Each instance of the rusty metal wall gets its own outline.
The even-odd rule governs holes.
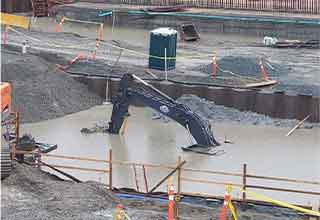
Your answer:
[[[307,116],[305,115],[312,114],[308,121],[313,122],[320,122],[320,97],[316,97],[303,95],[290,95],[283,92],[262,91],[243,89],[236,89],[221,87],[193,86],[163,82],[152,82],[151,84],[171,97],[175,99],[179,97],[183,94],[193,94],[211,101],[213,101],[217,104],[235,108],[241,111],[251,111],[266,115],[274,118],[295,119],[302,119]],[[96,78],[76,77],[77,80],[88,85],[89,89],[103,97],[105,97],[107,80],[102,78]],[[109,87],[109,98],[115,96],[117,93],[119,86],[120,79],[108,79]]]
[[[27,12],[32,11],[32,9],[31,0],[1,0],[1,11],[3,12],[10,13]]]
[[[216,8],[246,10],[260,11],[281,12],[297,13],[316,14],[320,14],[320,0],[121,0],[121,4],[140,5],[149,5],[166,6],[183,5],[187,7],[210,8]],[[120,3],[117,1],[108,0],[110,1]]]

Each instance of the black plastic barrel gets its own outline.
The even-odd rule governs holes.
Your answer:
[[[149,60],[149,68],[152,69],[165,70],[165,50],[166,48],[167,66],[167,70],[170,70],[175,69],[176,63],[176,57],[177,35],[177,31],[173,29],[169,28],[159,28],[150,32],[150,37]]]

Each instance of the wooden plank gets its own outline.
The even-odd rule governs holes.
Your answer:
[[[185,160],[183,161],[173,170],[166,176],[157,183],[150,191],[150,193],[154,192],[154,190],[155,190],[165,181],[171,176],[187,162]]]
[[[0,14],[1,18],[1,24],[6,25],[8,25],[28,29],[30,24],[30,19],[28,17],[20,16],[4,13],[1,12]]]
[[[57,168],[71,169],[76,170],[86,171],[93,172],[98,172],[107,173],[110,171],[100,169],[86,168],[77,167],[71,166],[60,165],[52,164],[47,164],[47,165]]]
[[[289,136],[298,128],[312,115],[310,114],[307,116],[302,120],[293,128],[285,135],[288,136]]]
[[[198,169],[186,168],[182,168],[182,171],[196,172],[201,173],[215,174],[219,175],[234,176],[242,177],[243,174],[241,173],[236,173],[228,172],[218,171],[204,170]]]
[[[81,181],[75,177],[71,175],[56,168],[55,167],[48,164],[42,161],[41,160],[42,165],[46,166],[63,175],[78,183],[82,182]]]
[[[105,160],[90,158],[81,157],[71,156],[60,155],[50,154],[44,154],[41,156],[46,157],[50,157],[64,159],[78,160],[85,161],[98,162],[107,163],[110,161]]]
[[[267,80],[269,81],[264,81],[256,83],[250,83],[245,85],[245,88],[252,88],[261,87],[273,85],[277,84],[277,81],[275,80]]]
[[[264,186],[250,185],[246,185],[247,188],[251,188],[267,190],[276,191],[288,192],[297,193],[305,194],[316,195],[320,195],[320,192],[306,191],[301,190],[297,190],[281,188],[272,187]]]
[[[244,186],[242,184],[238,184],[229,182],[222,182],[216,181],[204,180],[189,178],[182,177],[181,180],[187,182],[201,183],[205,184],[216,185],[220,185],[224,186],[229,184],[240,187]]]
[[[278,177],[262,176],[247,174],[247,178],[249,178],[264,179],[271,180],[280,181],[296,183],[310,184],[315,185],[320,185],[320,182],[314,181],[301,180],[293,179]]]

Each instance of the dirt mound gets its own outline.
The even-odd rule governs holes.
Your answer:
[[[2,81],[4,81],[12,83],[13,89],[13,106],[21,112],[22,122],[35,122],[63,116],[72,113],[87,109],[91,107],[102,103],[102,98],[88,90],[87,86],[75,80],[63,72],[57,69],[55,65],[41,58],[41,57],[29,54],[23,55],[17,52],[2,48],[2,71],[1,75]]]
[[[2,200],[1,210],[3,219],[24,219],[28,220],[45,219],[103,219],[93,215],[93,213],[103,209],[110,209],[116,205],[119,200],[101,184],[93,182],[75,183],[68,181],[61,181],[56,177],[29,166],[20,164],[16,164],[15,168],[10,176],[2,182],[1,188],[2,192],[1,198]]]

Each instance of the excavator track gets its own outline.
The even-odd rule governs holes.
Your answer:
[[[10,149],[9,145],[4,138],[5,137],[2,137],[1,156],[1,180],[7,177],[11,174],[12,168],[12,162],[10,153]]]

